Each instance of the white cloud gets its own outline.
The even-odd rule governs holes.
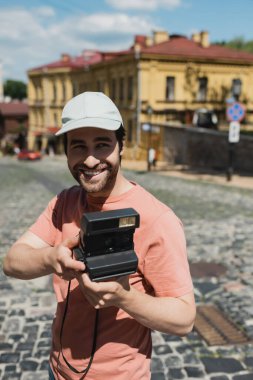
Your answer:
[[[172,10],[182,5],[181,0],[106,0],[106,2],[114,8],[123,10],[130,9],[149,11],[154,10],[158,8],[165,8],[171,10]]]
[[[47,6],[44,6],[36,8],[33,9],[33,13],[39,15],[37,16],[47,17],[51,17],[55,15],[55,10],[51,7]]]
[[[41,37],[44,32],[43,28],[41,27],[32,14],[23,9],[3,9],[0,13],[0,22],[1,26],[0,43],[2,40],[19,41],[23,41],[27,38],[29,39],[32,37],[31,34]]]
[[[148,17],[138,16],[132,16],[122,13],[100,13],[87,15],[83,13],[77,16],[69,16],[64,19],[57,20],[50,8],[46,7],[28,10],[23,8],[5,8],[0,9],[0,21],[1,27],[0,42],[1,60],[3,64],[3,70],[4,78],[20,79],[25,80],[27,70],[59,59],[61,53],[65,52],[75,55],[80,54],[83,49],[90,49],[109,50],[124,49],[129,47],[133,41],[134,34],[148,34],[157,27],[154,24]],[[44,17],[47,13],[49,17]]]
[[[135,33],[140,33],[141,30],[143,34],[144,33],[150,31],[151,21],[137,16],[130,16],[126,14],[121,13],[115,14],[102,13],[86,16],[80,17],[77,27],[80,31],[91,34],[110,33],[133,35]]]

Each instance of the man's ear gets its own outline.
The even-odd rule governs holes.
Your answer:
[[[121,149],[120,153],[119,153],[121,157],[123,156],[125,145],[123,144]]]

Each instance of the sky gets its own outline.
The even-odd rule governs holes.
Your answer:
[[[122,50],[130,47],[136,34],[152,35],[152,31],[165,30],[172,34],[182,34],[190,38],[192,33],[207,30],[211,42],[226,41],[240,36],[247,40],[253,40],[253,0],[73,0],[69,1],[59,0],[0,0],[0,60],[2,67],[2,80],[10,79],[21,80],[27,82],[27,70],[45,64],[58,60],[63,52],[76,56],[86,49],[96,49],[104,51]]]

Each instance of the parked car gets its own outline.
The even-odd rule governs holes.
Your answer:
[[[218,118],[216,114],[213,110],[209,110],[204,108],[202,108],[195,111],[193,117],[193,125],[196,127],[214,129],[218,129]]]
[[[17,154],[17,158],[20,160],[31,160],[29,161],[39,160],[43,157],[42,156],[40,152],[31,150],[23,149]]]

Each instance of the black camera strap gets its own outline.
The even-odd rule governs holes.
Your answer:
[[[71,281],[70,279],[68,286],[66,301],[60,332],[60,350],[58,358],[58,366],[59,364],[59,358],[60,354],[61,354],[63,358],[69,369],[73,372],[77,374],[83,374],[85,375],[81,378],[83,379],[85,377],[89,370],[93,361],[94,355],[96,350],[97,334],[98,326],[99,310],[96,310],[95,319],[94,329],[93,338],[92,348],[89,362],[87,366],[84,370],[80,371],[78,370],[69,363],[65,357],[63,353],[62,346],[62,342],[63,330],[66,317],[68,308],[70,292]]]

